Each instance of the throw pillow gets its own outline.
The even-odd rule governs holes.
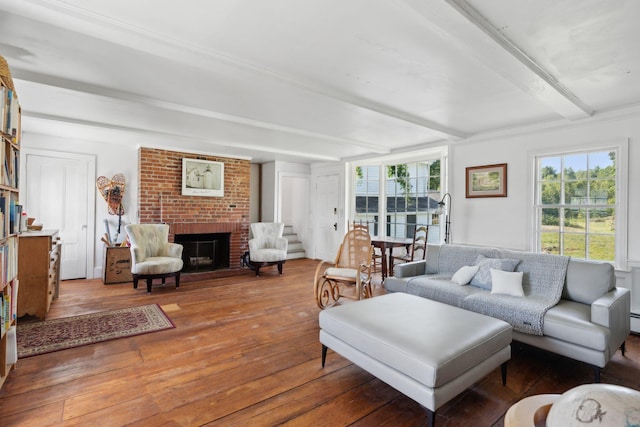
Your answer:
[[[488,258],[483,255],[478,255],[475,264],[479,266],[479,269],[473,278],[470,283],[475,286],[488,290],[490,290],[492,285],[490,269],[492,268],[509,272],[513,272],[520,261],[519,259]]]
[[[490,271],[492,278],[492,283],[491,294],[502,294],[520,297],[524,297],[524,293],[522,285],[523,272],[507,272],[491,268]]]
[[[467,285],[478,271],[479,267],[478,265],[474,265],[470,266],[464,266],[459,269],[453,276],[451,280],[459,285]]]

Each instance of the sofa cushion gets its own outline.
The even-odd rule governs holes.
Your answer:
[[[502,294],[520,297],[524,296],[522,285],[523,272],[507,272],[491,268],[490,270],[492,281],[491,294]]]
[[[500,252],[497,248],[459,245],[441,245],[439,253],[437,273],[448,273],[452,274],[465,265],[473,265],[477,259],[478,255],[483,255],[489,258],[500,258]]]
[[[433,274],[438,273],[438,266],[441,246],[437,245],[427,244],[427,251],[425,259],[426,263],[424,274]]]
[[[476,265],[471,266],[464,266],[459,269],[453,276],[450,280],[460,285],[466,285],[470,282],[473,277],[477,272],[480,267]]]
[[[562,294],[562,298],[583,303],[589,305],[615,287],[615,275],[613,265],[606,263],[600,263],[578,260],[571,260],[568,265],[565,284]]]
[[[444,274],[440,275],[433,275],[416,277],[408,280],[406,287],[406,292],[410,294],[455,306],[460,306],[461,302],[468,296],[479,292],[484,293],[488,293],[487,291],[476,287],[468,286],[460,286],[450,280],[450,275]]]
[[[491,290],[491,275],[490,270],[491,268],[509,272],[513,272],[520,260],[516,259],[488,258],[481,254],[476,257],[475,265],[479,266],[478,272],[476,273],[471,281],[471,285],[477,286],[484,289]]]

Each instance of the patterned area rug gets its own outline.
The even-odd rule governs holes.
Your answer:
[[[105,341],[120,338],[133,336],[168,329],[176,327],[157,303],[143,306],[42,321],[25,323],[18,322],[17,333],[17,343],[18,357],[22,358]]]

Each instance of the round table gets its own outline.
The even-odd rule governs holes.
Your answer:
[[[524,398],[510,407],[505,416],[504,427],[532,427],[545,426],[546,422],[546,417],[551,406],[561,395],[559,394],[541,394]]]

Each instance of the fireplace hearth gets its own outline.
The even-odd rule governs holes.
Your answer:
[[[208,272],[223,269],[229,269],[230,233],[207,233],[205,234],[175,234],[174,241],[183,245],[183,253],[182,257],[184,264],[183,273],[196,272]]]

